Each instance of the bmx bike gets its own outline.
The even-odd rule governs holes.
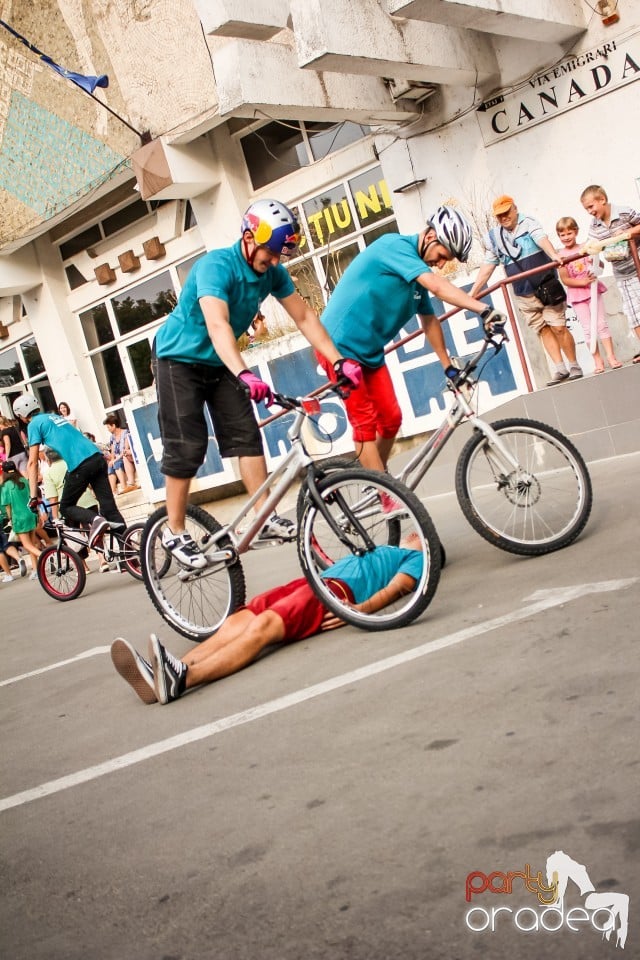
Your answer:
[[[311,397],[293,398],[274,393],[275,403],[293,415],[287,434],[291,446],[279,465],[229,523],[223,525],[201,507],[187,505],[186,528],[207,558],[207,566],[195,571],[180,564],[161,543],[167,520],[166,508],[161,507],[149,517],[142,535],[140,556],[144,582],[152,602],[163,618],[179,633],[191,640],[202,641],[220,627],[226,617],[245,601],[245,579],[240,557],[247,551],[285,543],[281,537],[258,537],[266,521],[292,485],[303,475],[298,497],[299,522],[295,539],[299,564],[314,593],[329,610],[347,623],[370,630],[383,630],[408,624],[426,609],[436,590],[440,574],[439,539],[429,515],[419,499],[400,482],[387,475],[352,466],[340,472],[324,470],[323,464],[312,460],[305,445],[306,427],[322,413],[321,403],[329,394],[341,394],[342,384],[327,384]],[[362,556],[381,546],[398,546],[408,535],[415,534],[423,556],[422,573],[413,590],[376,612],[365,612],[345,598],[335,595],[326,576],[334,562],[349,556]],[[266,501],[250,516],[251,511],[266,493]]]
[[[476,414],[471,402],[481,377],[476,371],[487,350],[493,349],[485,363],[498,353],[508,338],[504,332],[485,335],[481,349],[467,360],[455,381],[447,380],[447,388],[453,393],[453,404],[440,425],[425,443],[418,448],[398,475],[400,481],[414,491],[457,428],[466,421],[472,425],[473,433],[460,452],[455,471],[455,490],[463,515],[479,535],[501,550],[525,556],[540,556],[565,547],[574,542],[586,525],[592,508],[592,485],[588,469],[581,455],[571,441],[558,430],[546,424],[526,418],[508,418],[489,423]],[[323,463],[325,470],[344,470],[353,466],[354,459],[334,456]]]
[[[37,571],[39,582],[47,594],[57,600],[63,602],[75,599],[83,592],[87,576],[83,559],[77,551],[88,547],[87,531],[66,526],[60,518],[52,522],[57,534],[56,543],[44,549],[38,558]],[[140,565],[140,540],[145,524],[142,520],[129,525],[122,533],[108,529],[91,548],[102,556],[105,563],[117,565],[118,569],[126,571],[136,580],[142,580]]]

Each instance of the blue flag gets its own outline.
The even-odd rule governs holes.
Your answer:
[[[2,26],[21,42],[30,50],[39,56],[41,60],[49,66],[62,77],[72,82],[81,88],[87,93],[92,94],[97,87],[107,88],[109,82],[107,75],[94,76],[76,73],[68,70],[56,63],[4,21],[0,19],[0,26]]]

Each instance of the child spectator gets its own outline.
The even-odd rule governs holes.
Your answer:
[[[28,457],[26,448],[18,428],[14,422],[4,417],[0,417],[0,442],[3,446],[4,454],[4,459],[11,459],[19,472],[26,477],[27,473],[27,463]]]
[[[604,258],[612,263],[613,273],[618,283],[624,311],[628,319],[632,334],[640,341],[640,280],[628,243],[635,243],[640,234],[640,212],[633,210],[629,205],[618,205],[610,203],[603,187],[593,184],[583,190],[580,199],[584,208],[592,217],[589,227],[589,238],[600,242],[615,236],[624,234],[626,239],[603,251]],[[633,358],[633,363],[640,363],[640,349]]]
[[[7,460],[3,465],[4,480],[0,496],[0,505],[5,507],[14,531],[18,536],[22,547],[30,554],[32,567],[31,580],[37,580],[37,559],[40,554],[41,550],[37,543],[35,532],[38,522],[37,516],[29,507],[30,496],[28,483],[18,471],[13,461]]]
[[[604,363],[598,348],[597,337],[601,340],[610,368],[615,370],[623,365],[615,356],[611,335],[606,319],[602,295],[606,290],[606,286],[599,280],[597,286],[597,332],[596,343],[591,343],[591,316],[593,283],[595,279],[592,257],[585,255],[579,259],[567,263],[559,269],[559,276],[567,291],[567,301],[573,308],[584,331],[586,342],[593,356],[596,374],[604,372]],[[580,249],[577,239],[579,226],[573,217],[563,217],[556,223],[556,232],[563,246],[559,253],[564,256],[577,254]]]

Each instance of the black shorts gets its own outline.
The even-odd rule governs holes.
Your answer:
[[[263,455],[263,445],[252,404],[244,389],[226,367],[214,367],[202,364],[193,364],[158,358],[155,362],[155,377],[158,402],[158,416],[163,448],[161,469],[163,474],[178,478],[192,478],[205,459],[208,441],[208,428],[204,410],[207,405],[213,423],[216,440],[222,457]]]

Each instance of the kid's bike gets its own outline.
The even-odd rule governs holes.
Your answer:
[[[61,519],[51,521],[57,535],[56,543],[44,549],[39,556],[37,564],[38,579],[45,592],[54,599],[63,602],[75,599],[83,592],[87,576],[83,559],[77,551],[87,548],[88,541],[87,532],[80,529],[66,526]],[[142,580],[140,565],[140,539],[145,525],[144,521],[139,521],[125,528],[123,534],[108,529],[91,548],[103,557],[103,561],[129,573],[135,580]]]

